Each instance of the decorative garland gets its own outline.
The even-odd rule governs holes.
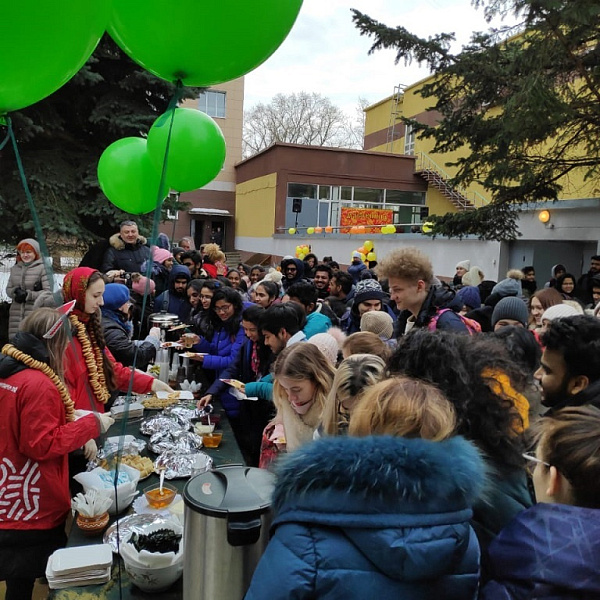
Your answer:
[[[56,387],[61,397],[65,409],[67,422],[71,422],[75,420],[74,404],[66,387],[56,374],[47,364],[37,360],[25,353],[19,350],[11,344],[6,344],[2,349],[2,353],[18,361],[23,363],[29,367],[39,371],[46,375]]]
[[[103,364],[103,355],[94,338],[92,332],[88,332],[84,324],[80,322],[76,315],[71,315],[69,319],[71,323],[77,331],[77,337],[81,344],[82,348],[82,353],[87,367],[89,384],[98,401],[105,404],[110,397],[107,386],[102,366]]]

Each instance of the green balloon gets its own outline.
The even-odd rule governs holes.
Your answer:
[[[213,180],[221,170],[226,156],[226,148],[225,139],[220,128],[212,118],[198,110],[186,108],[177,108],[173,119],[171,110],[156,120],[148,134],[147,145],[148,153],[155,167],[162,172],[169,131],[173,120],[167,164],[166,182],[170,188],[182,192],[198,189]]]
[[[0,115],[23,108],[35,103],[51,94],[67,82],[82,66],[91,55],[105,30],[110,16],[111,0],[8,0],[1,3],[0,20]]]
[[[146,139],[131,137],[118,140],[105,149],[98,163],[98,179],[102,190],[109,200],[120,209],[131,214],[144,214],[154,211],[168,193],[168,189],[165,185],[159,197],[158,192],[161,175],[153,165],[147,153],[147,144]]]
[[[281,44],[292,27],[302,5],[302,0],[232,0],[211,2],[195,0],[179,0],[176,4],[169,0],[114,0],[113,12],[109,25],[109,33],[121,48],[134,60],[149,71],[166,80],[174,82],[180,79],[188,86],[210,86],[237,78],[251,71],[267,59]]]

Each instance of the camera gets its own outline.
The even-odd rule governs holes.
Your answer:
[[[129,288],[133,287],[132,286],[132,280],[131,273],[126,272],[122,274],[121,277],[124,281],[125,285]]]

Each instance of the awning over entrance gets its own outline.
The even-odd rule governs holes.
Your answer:
[[[204,216],[217,216],[223,218],[228,218],[233,216],[228,210],[213,208],[192,208],[187,212],[191,215]]]

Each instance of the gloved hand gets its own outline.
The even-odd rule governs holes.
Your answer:
[[[41,291],[42,289],[42,284],[41,280],[37,280],[33,287],[33,291]]]
[[[175,391],[166,383],[158,379],[155,379],[152,384],[151,390],[155,392],[157,391],[161,391],[169,393],[174,393]]]
[[[86,460],[91,461],[95,460],[97,453],[98,449],[95,440],[91,439],[83,446],[84,454]]]
[[[96,413],[96,418],[97,418],[101,434],[102,433],[106,433],[110,427],[114,424],[115,420],[108,414]]]
[[[15,302],[20,303],[25,303],[26,301],[28,292],[19,287],[18,287],[14,289],[13,293]]]

